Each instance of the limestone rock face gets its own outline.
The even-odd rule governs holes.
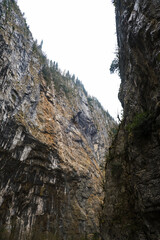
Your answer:
[[[155,240],[160,239],[160,142],[160,1],[154,0],[151,1],[147,0],[124,0],[126,1],[115,0],[116,10],[117,32],[119,51],[121,85],[119,97],[124,108],[124,116],[117,135],[112,145],[106,166],[105,200],[101,226],[103,239],[108,240]]]
[[[54,69],[53,75],[49,69],[49,79],[46,71],[50,68],[46,64],[46,60],[40,49],[35,43],[24,19],[15,2],[7,0],[0,3],[0,239],[24,240],[59,239],[65,240],[93,238],[98,231],[99,222],[98,222],[100,206],[103,197],[102,184],[102,173],[100,169],[104,164],[106,150],[109,145],[109,132],[116,124],[107,112],[105,112],[97,100],[89,97],[81,83],[61,74],[60,70]]]

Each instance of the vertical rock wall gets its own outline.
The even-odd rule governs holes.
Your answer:
[[[48,84],[45,80],[44,72],[45,58],[41,51],[34,41],[25,20],[15,2],[10,0],[0,1],[0,239],[25,240],[57,239],[61,240],[92,239],[99,231],[99,211],[103,196],[102,187],[102,173],[99,166],[104,164],[106,148],[109,144],[109,131],[115,124],[112,118],[105,112],[96,99],[89,98],[82,85],[62,75],[59,70],[55,71]]]
[[[124,111],[124,116],[119,128],[118,133],[110,149],[110,153],[107,161],[106,168],[105,199],[101,226],[103,239],[108,240],[155,240],[160,239],[160,142],[160,1],[156,0],[131,0],[115,0],[116,13],[117,35],[118,40],[121,82],[119,95]]]

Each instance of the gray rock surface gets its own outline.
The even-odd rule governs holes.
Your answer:
[[[102,173],[99,167],[104,165],[106,151],[109,144],[109,132],[116,124],[107,112],[105,112],[97,100],[89,97],[81,83],[61,74],[59,69],[49,68],[46,59],[40,48],[34,41],[27,25],[15,1],[4,0],[0,5],[0,239],[25,240],[59,239],[60,240],[93,239],[95,233],[99,232],[99,211],[103,196],[102,183]]]
[[[117,34],[118,39],[121,82],[119,97],[124,108],[124,116],[117,135],[110,149],[110,153],[107,161],[106,170],[105,197],[101,227],[103,239],[108,240],[155,240],[160,239],[160,157],[160,2],[156,0],[144,0],[140,1],[136,0],[131,1],[127,0],[123,1],[115,0],[116,10]]]

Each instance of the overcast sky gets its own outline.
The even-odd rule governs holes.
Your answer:
[[[49,59],[58,62],[60,70],[68,70],[81,80],[89,94],[96,97],[101,103],[104,108],[115,118],[122,109],[117,97],[120,81],[117,75],[110,75],[109,68],[111,63],[115,56],[116,42],[114,7],[110,0],[31,0],[18,0],[18,4],[22,12],[24,12],[29,26],[34,38],[38,40],[39,44],[43,39],[43,50]]]

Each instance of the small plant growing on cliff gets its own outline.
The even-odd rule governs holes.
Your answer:
[[[119,52],[118,47],[115,52],[115,56],[116,55],[112,62],[110,66],[110,72],[111,74],[115,73],[119,73],[117,74],[120,75],[119,60]]]
[[[117,5],[117,0],[112,0],[113,5],[116,7]]]
[[[49,69],[48,65],[44,64],[43,68],[42,69],[43,76],[47,84],[50,84],[52,78],[50,68]]]
[[[140,113],[137,113],[133,119],[133,121],[129,124],[127,126],[127,131],[130,132],[137,130],[144,125],[145,122],[147,121],[148,113],[144,112]]]
[[[110,66],[110,73],[112,74],[116,72],[118,73],[118,76],[120,71],[119,68],[119,58],[115,57]]]

